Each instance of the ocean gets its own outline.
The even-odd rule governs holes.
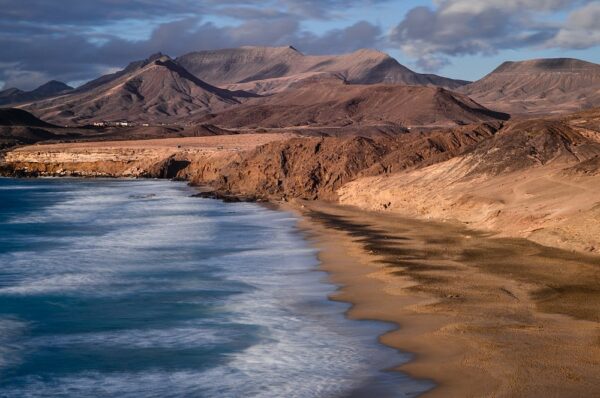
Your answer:
[[[378,322],[349,320],[343,315],[349,305],[326,299],[337,288],[327,282],[327,275],[318,270],[317,252],[296,227],[297,219],[291,214],[248,203],[228,203],[190,196],[195,192],[183,183],[155,180],[0,179],[0,397],[414,397],[432,386],[387,369],[410,358],[378,343],[377,337],[393,326]]]

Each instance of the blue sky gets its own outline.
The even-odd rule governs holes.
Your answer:
[[[388,53],[413,70],[468,80],[477,80],[506,60],[554,57],[572,57],[600,63],[600,0],[241,0],[124,0],[60,0],[61,7],[48,0],[0,0],[0,86],[30,89],[50,79],[55,79],[77,84],[122,67],[131,61],[143,58],[159,50],[174,57],[190,51],[247,45],[291,45],[308,54],[331,54],[348,52],[365,47],[377,48]]]

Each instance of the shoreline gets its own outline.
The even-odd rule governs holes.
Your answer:
[[[435,387],[419,396],[428,397],[527,397],[540,395],[563,397],[600,395],[600,374],[593,370],[600,368],[600,292],[599,283],[600,257],[543,246],[522,238],[498,238],[487,232],[466,229],[463,225],[413,219],[326,202],[295,200],[291,202],[263,202],[259,204],[300,214],[299,227],[319,252],[320,269],[328,273],[330,281],[340,289],[328,299],[352,304],[346,315],[349,319],[378,321],[394,324],[396,328],[379,336],[378,342],[413,356],[409,362],[393,367],[414,379],[435,382]]]
[[[590,396],[600,393],[600,375],[592,370],[600,365],[600,347],[597,343],[600,325],[593,312],[599,307],[600,294],[583,292],[581,297],[550,297],[540,288],[543,284],[531,279],[538,270],[530,270],[531,275],[513,275],[511,270],[493,270],[494,264],[473,265],[483,259],[458,259],[457,253],[447,248],[447,254],[437,246],[449,246],[461,240],[465,252],[483,248],[498,252],[514,246],[527,252],[535,267],[547,261],[547,267],[570,261],[575,273],[585,270],[592,273],[600,267],[600,258],[571,253],[538,245],[527,240],[490,238],[488,234],[442,223],[426,222],[373,213],[329,203],[296,201],[275,206],[300,215],[299,227],[319,251],[320,268],[339,289],[330,299],[350,303],[347,318],[393,323],[396,327],[378,338],[380,343],[412,355],[412,360],[393,368],[421,381],[433,381],[436,385],[420,397],[472,397],[489,396],[524,397],[540,394],[550,396]],[[401,220],[409,224],[395,230],[388,225]],[[395,257],[396,264],[390,264],[390,257]],[[426,246],[435,246],[429,253]],[[519,262],[519,256],[510,261]]]
[[[16,360],[2,368],[12,375],[0,388],[0,395],[26,395],[34,390],[47,396],[61,395],[58,391],[70,388],[74,394],[86,396],[105,391],[134,395],[150,391],[156,395],[201,396],[287,395],[310,396],[341,396],[356,398],[406,396],[394,388],[420,392],[416,383],[393,372],[378,372],[394,362],[395,351],[376,343],[375,337],[390,327],[379,323],[350,321],[344,314],[349,305],[327,300],[337,287],[327,281],[324,273],[317,270],[316,251],[296,227],[297,218],[286,212],[267,210],[256,204],[233,205],[214,200],[195,200],[193,188],[182,183],[163,180],[118,181],[56,179],[52,181],[11,179],[3,182],[0,191],[7,206],[0,221],[6,226],[4,258],[18,257],[21,245],[13,244],[9,235],[24,241],[53,241],[59,226],[65,250],[46,245],[36,246],[24,257],[6,266],[20,277],[8,279],[1,294],[7,301],[0,321],[8,319],[6,342]],[[92,251],[88,262],[58,261],[63,252]],[[26,295],[27,302],[45,311],[33,311],[20,304]],[[95,310],[88,316],[80,311],[81,302]],[[128,357],[126,363],[112,365],[111,357]],[[21,221],[38,227],[24,230]],[[139,384],[139,379],[149,379],[146,387]],[[114,382],[114,371],[119,371],[118,382]],[[54,363],[65,364],[58,371]],[[72,350],[83,355],[73,357]]]
[[[304,203],[301,207],[288,203],[269,203],[262,204],[274,210],[291,211],[299,217],[298,227],[310,244],[318,250],[319,270],[326,273],[328,282],[337,287],[336,291],[327,298],[332,301],[346,303],[350,305],[344,316],[350,320],[378,322],[391,325],[391,329],[376,337],[378,343],[396,350],[398,354],[408,355],[409,359],[405,362],[394,365],[388,369],[381,369],[381,371],[389,370],[403,373],[417,382],[432,383],[432,387],[417,396],[427,396],[440,387],[440,378],[435,375],[427,376],[418,372],[412,372],[406,368],[410,364],[423,359],[423,355],[410,351],[410,347],[396,344],[392,341],[394,334],[398,333],[406,327],[404,320],[389,316],[389,312],[373,310],[373,305],[377,300],[378,296],[385,295],[379,288],[384,283],[369,274],[376,272],[376,265],[371,264],[372,260],[365,261],[363,250],[351,241],[342,239],[343,232],[336,233],[332,228],[324,227],[304,213]],[[422,300],[415,296],[407,296],[406,306]],[[402,280],[403,285],[407,287],[411,285],[411,280]],[[344,260],[339,260],[339,255],[344,256]],[[370,301],[365,298],[371,296]]]

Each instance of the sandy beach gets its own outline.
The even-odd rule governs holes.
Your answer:
[[[430,397],[588,397],[600,395],[600,320],[600,257],[568,252],[539,245],[523,239],[492,238],[484,233],[468,230],[458,224],[425,222],[400,218],[389,214],[373,213],[327,203],[298,201],[283,207],[303,215],[301,226],[319,249],[322,267],[341,288],[331,299],[354,303],[348,314],[349,318],[377,320],[396,323],[399,329],[379,337],[382,343],[414,354],[413,360],[396,368],[416,378],[433,380],[437,386],[423,396]]]

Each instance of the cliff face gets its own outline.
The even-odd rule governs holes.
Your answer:
[[[86,142],[63,144],[32,145],[8,152],[5,156],[2,174],[10,175],[108,177],[144,177],[159,178],[198,179],[206,183],[216,179],[222,167],[238,158],[240,153],[275,140],[283,140],[294,136],[289,134],[258,134],[254,135],[239,135],[164,139],[127,141]]]
[[[176,178],[188,180],[197,185],[210,185],[221,195],[238,195],[268,199],[280,199],[295,198],[336,200],[336,191],[345,184],[361,176],[385,174],[443,161],[470,148],[495,134],[502,124],[497,122],[473,126],[466,126],[424,133],[410,133],[392,136],[381,135],[370,138],[357,136],[345,137],[302,137],[291,134],[255,134],[138,141],[117,141],[40,145],[25,147],[9,152],[5,158],[11,171],[5,173],[18,175],[27,174],[33,175]]]
[[[503,125],[495,123],[422,133],[409,133],[398,136],[379,136],[371,138],[359,137],[306,137],[272,142],[241,155],[239,161],[232,161],[221,169],[219,179],[211,183],[217,191],[228,194],[244,194],[269,199],[293,198],[334,200],[338,197],[336,191],[345,184],[361,176],[388,173],[422,165],[438,162],[470,148],[477,143],[493,135]],[[200,181],[196,178],[192,181]]]
[[[500,232],[503,235],[525,237],[546,245],[596,252],[600,252],[600,131],[581,128],[563,121],[531,120],[509,126],[462,154],[429,166],[383,176],[379,175],[357,179],[345,185],[338,191],[340,202],[370,210],[389,211],[411,217],[458,220],[478,229]],[[590,118],[586,116],[584,124],[589,124]]]
[[[327,199],[335,199],[335,190],[354,178],[362,170],[377,162],[387,151],[384,142],[361,137],[354,137],[349,139],[329,138],[298,138],[282,142],[274,142],[258,148],[242,157],[239,161],[232,162],[222,169],[220,178],[215,182],[215,188],[219,191],[236,194],[251,193],[257,197],[272,198],[281,198],[296,197],[310,199],[322,198]]]
[[[596,251],[600,249],[600,174],[598,170],[600,154],[600,112],[588,111],[559,119],[542,119],[508,123],[496,122],[423,132],[411,132],[393,136],[311,137],[288,134],[252,134],[156,140],[37,145],[21,148],[7,153],[5,174],[178,178],[200,185],[211,185],[216,197],[243,197],[253,199],[325,199],[357,206],[364,209],[393,212],[414,217],[458,220],[477,228],[501,232],[508,236],[524,236],[545,244]]]

